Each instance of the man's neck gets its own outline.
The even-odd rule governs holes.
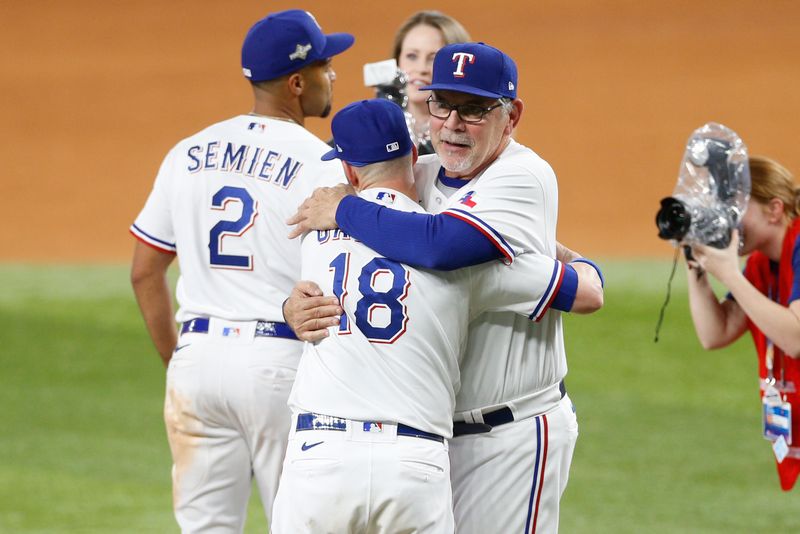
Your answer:
[[[304,127],[304,118],[302,113],[297,113],[292,110],[272,106],[260,105],[257,102],[250,114],[256,116],[292,122]]]
[[[278,95],[260,88],[254,88],[254,105],[251,113],[255,115],[266,117],[293,121],[301,126],[304,126],[304,115],[298,101],[282,98]]]

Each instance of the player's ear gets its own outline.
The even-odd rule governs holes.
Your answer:
[[[295,96],[299,96],[303,93],[305,82],[301,72],[295,72],[288,76],[287,81],[287,85],[289,92]]]
[[[508,134],[511,134],[518,124],[521,118],[522,114],[524,110],[524,105],[522,99],[514,99],[512,102],[512,108],[509,115]]]
[[[416,144],[412,144],[412,165],[416,164],[419,154],[418,155],[418,150]]]
[[[358,190],[359,186],[359,182],[358,177],[354,169],[351,165],[344,161],[341,161],[344,171],[349,183],[352,185],[354,189]]]

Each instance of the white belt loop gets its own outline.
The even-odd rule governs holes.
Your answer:
[[[483,414],[481,409],[473,409],[466,413],[465,414],[465,421],[469,423],[477,423],[484,424]]]

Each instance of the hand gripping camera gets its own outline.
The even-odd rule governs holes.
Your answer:
[[[655,217],[661,239],[672,240],[681,245],[702,244],[725,249],[730,243],[732,230],[739,225],[746,209],[750,192],[750,176],[748,163],[747,148],[735,132],[720,124],[710,122],[693,132],[688,141],[682,161],[677,184],[672,195],[661,200],[661,207]]]

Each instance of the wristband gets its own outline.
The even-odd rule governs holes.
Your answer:
[[[605,280],[601,270],[599,266],[595,263],[587,258],[578,258],[568,263],[576,263],[578,262],[585,263],[593,267],[596,271],[601,281],[601,287],[604,287]]]

